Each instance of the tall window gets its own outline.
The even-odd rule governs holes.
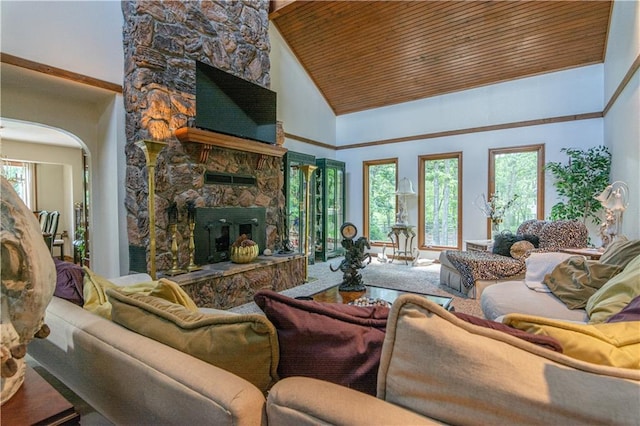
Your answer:
[[[385,159],[363,162],[364,202],[364,235],[368,236],[369,241],[373,244],[386,242],[388,233],[391,231],[391,226],[395,223],[396,215],[396,195],[395,195],[397,183],[397,158]]]
[[[419,209],[419,243],[421,248],[440,247],[444,248],[461,247],[461,223],[462,205],[461,201],[462,187],[462,152],[444,154],[419,156],[419,197],[418,201]]]
[[[515,233],[519,225],[526,220],[533,219],[543,219],[544,215],[544,144],[489,150],[489,195],[496,194],[500,202],[504,203],[514,200],[512,205],[506,211],[500,226],[500,231],[510,231]],[[488,235],[491,235],[490,223],[488,225]]]
[[[25,162],[10,160],[2,161],[2,174],[11,184],[18,195],[29,209],[33,209],[35,206],[33,186],[33,164]]]

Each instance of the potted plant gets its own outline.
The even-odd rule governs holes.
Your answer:
[[[82,227],[76,228],[75,238],[73,242],[74,252],[74,262],[77,263],[79,258],[79,263],[83,266],[86,254],[86,250],[85,229]]]
[[[601,207],[600,203],[594,199],[597,194],[601,193],[608,184],[611,164],[611,154],[606,146],[597,146],[586,150],[571,148],[564,148],[560,150],[568,155],[569,161],[565,164],[558,162],[548,162],[546,168],[555,178],[554,184],[558,196],[563,199],[552,207],[550,215],[550,220],[582,220],[585,224],[588,217],[595,221],[599,219],[597,214]]]

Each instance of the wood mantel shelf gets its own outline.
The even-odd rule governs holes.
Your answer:
[[[206,162],[209,151],[213,146],[240,151],[256,153],[265,156],[283,157],[288,150],[280,146],[258,142],[251,140],[223,134],[191,127],[183,127],[175,130],[175,136],[183,143],[198,143],[204,145],[200,156],[200,162]]]

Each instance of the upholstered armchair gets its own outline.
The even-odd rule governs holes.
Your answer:
[[[510,279],[516,279],[525,274],[525,258],[533,251],[544,252],[557,251],[563,248],[581,248],[587,246],[588,236],[588,231],[583,222],[568,220],[557,221],[529,220],[522,223],[517,229],[516,236],[537,236],[538,246],[530,246],[516,255],[497,254],[493,252],[448,250],[441,252],[439,260],[441,264],[440,280],[441,284],[472,297],[479,297],[483,288],[498,281]]]

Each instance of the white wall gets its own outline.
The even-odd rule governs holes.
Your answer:
[[[602,111],[603,104],[602,84],[603,79],[603,64],[584,67],[517,80],[396,105],[339,116],[336,121],[338,146],[344,145],[451,130],[472,128],[491,125]]]
[[[472,205],[478,194],[487,193],[488,179],[489,148],[500,148],[545,143],[545,161],[566,161],[566,156],[559,151],[563,147],[588,148],[602,143],[602,119],[587,120],[477,133],[363,148],[338,151],[338,159],[347,162],[347,193],[356,195],[347,197],[347,218],[359,227],[363,224],[362,173],[362,161],[380,158],[398,158],[398,178],[408,177],[414,184],[414,190],[418,190],[418,156],[432,154],[462,151],[462,169],[463,175],[462,188],[463,200],[462,229],[463,239],[486,239],[486,219],[480,211]],[[545,216],[549,214],[550,209],[557,201],[555,191],[551,184],[551,177],[545,176]],[[418,217],[417,203],[415,199],[408,203],[410,221],[415,225]]]
[[[39,123],[64,131],[76,137],[89,153],[90,171],[92,177],[91,188],[92,199],[89,218],[91,235],[90,244],[91,257],[96,260],[90,265],[97,273],[107,276],[120,275],[120,265],[118,261],[118,239],[112,238],[118,227],[111,226],[109,221],[119,217],[119,207],[112,194],[118,194],[117,167],[112,163],[100,163],[103,154],[118,142],[115,137],[99,132],[99,122],[104,106],[98,104],[66,99],[62,96],[53,97],[47,93],[25,90],[2,89],[2,116],[8,118]],[[82,201],[81,197],[73,201]]]
[[[12,1],[2,0],[0,4],[1,24],[1,46],[2,52],[37,62],[117,84],[122,84],[124,60],[122,45],[123,18],[119,0],[89,1]]]
[[[126,221],[122,196],[118,192],[124,190],[122,179],[125,167],[124,151],[122,145],[125,139],[122,97],[114,94],[80,99],[66,99],[65,88],[70,83],[51,78],[51,85],[43,90],[15,90],[2,88],[2,116],[46,125],[63,130],[77,137],[89,153],[91,180],[91,202],[89,218],[91,233],[90,247],[93,270],[102,275],[115,276],[128,272],[128,250],[122,248],[128,241],[125,227],[121,224]],[[123,18],[120,1],[0,1],[1,35],[1,51],[22,58],[122,85],[124,59],[122,41]]]
[[[494,85],[383,108],[345,115],[337,117],[337,137],[339,146],[363,142],[515,122],[603,111],[603,65],[594,65]],[[422,155],[462,151],[463,176],[462,189],[463,198],[462,239],[486,239],[486,219],[472,203],[478,195],[487,192],[488,178],[489,149],[545,143],[545,161],[566,161],[567,157],[559,151],[564,147],[586,148],[603,144],[603,119],[592,119],[467,134],[351,149],[338,150],[336,158],[347,163],[347,194],[358,194],[347,198],[347,218],[361,227],[363,222],[362,173],[362,161],[398,157],[398,178],[409,177],[417,191],[418,169],[418,156]],[[551,177],[545,176],[545,217],[557,200]],[[410,220],[417,225],[418,206],[415,199],[408,204]]]
[[[630,186],[630,200],[628,209],[624,214],[622,233],[630,238],[640,238],[640,72],[636,71],[604,118],[604,139],[612,154],[612,166],[611,181],[622,180]],[[616,1],[613,8],[605,62],[604,88],[605,98],[607,103],[621,83],[633,63],[640,54],[640,3],[636,1]]]
[[[270,24],[269,33],[271,45],[270,59],[271,63],[271,90],[277,91],[278,120],[282,121],[285,132],[335,146],[336,140],[336,117],[324,98],[283,39],[274,25]],[[287,138],[285,142],[285,147],[293,151],[302,151],[314,155],[319,158],[334,158],[334,150],[306,144]]]

